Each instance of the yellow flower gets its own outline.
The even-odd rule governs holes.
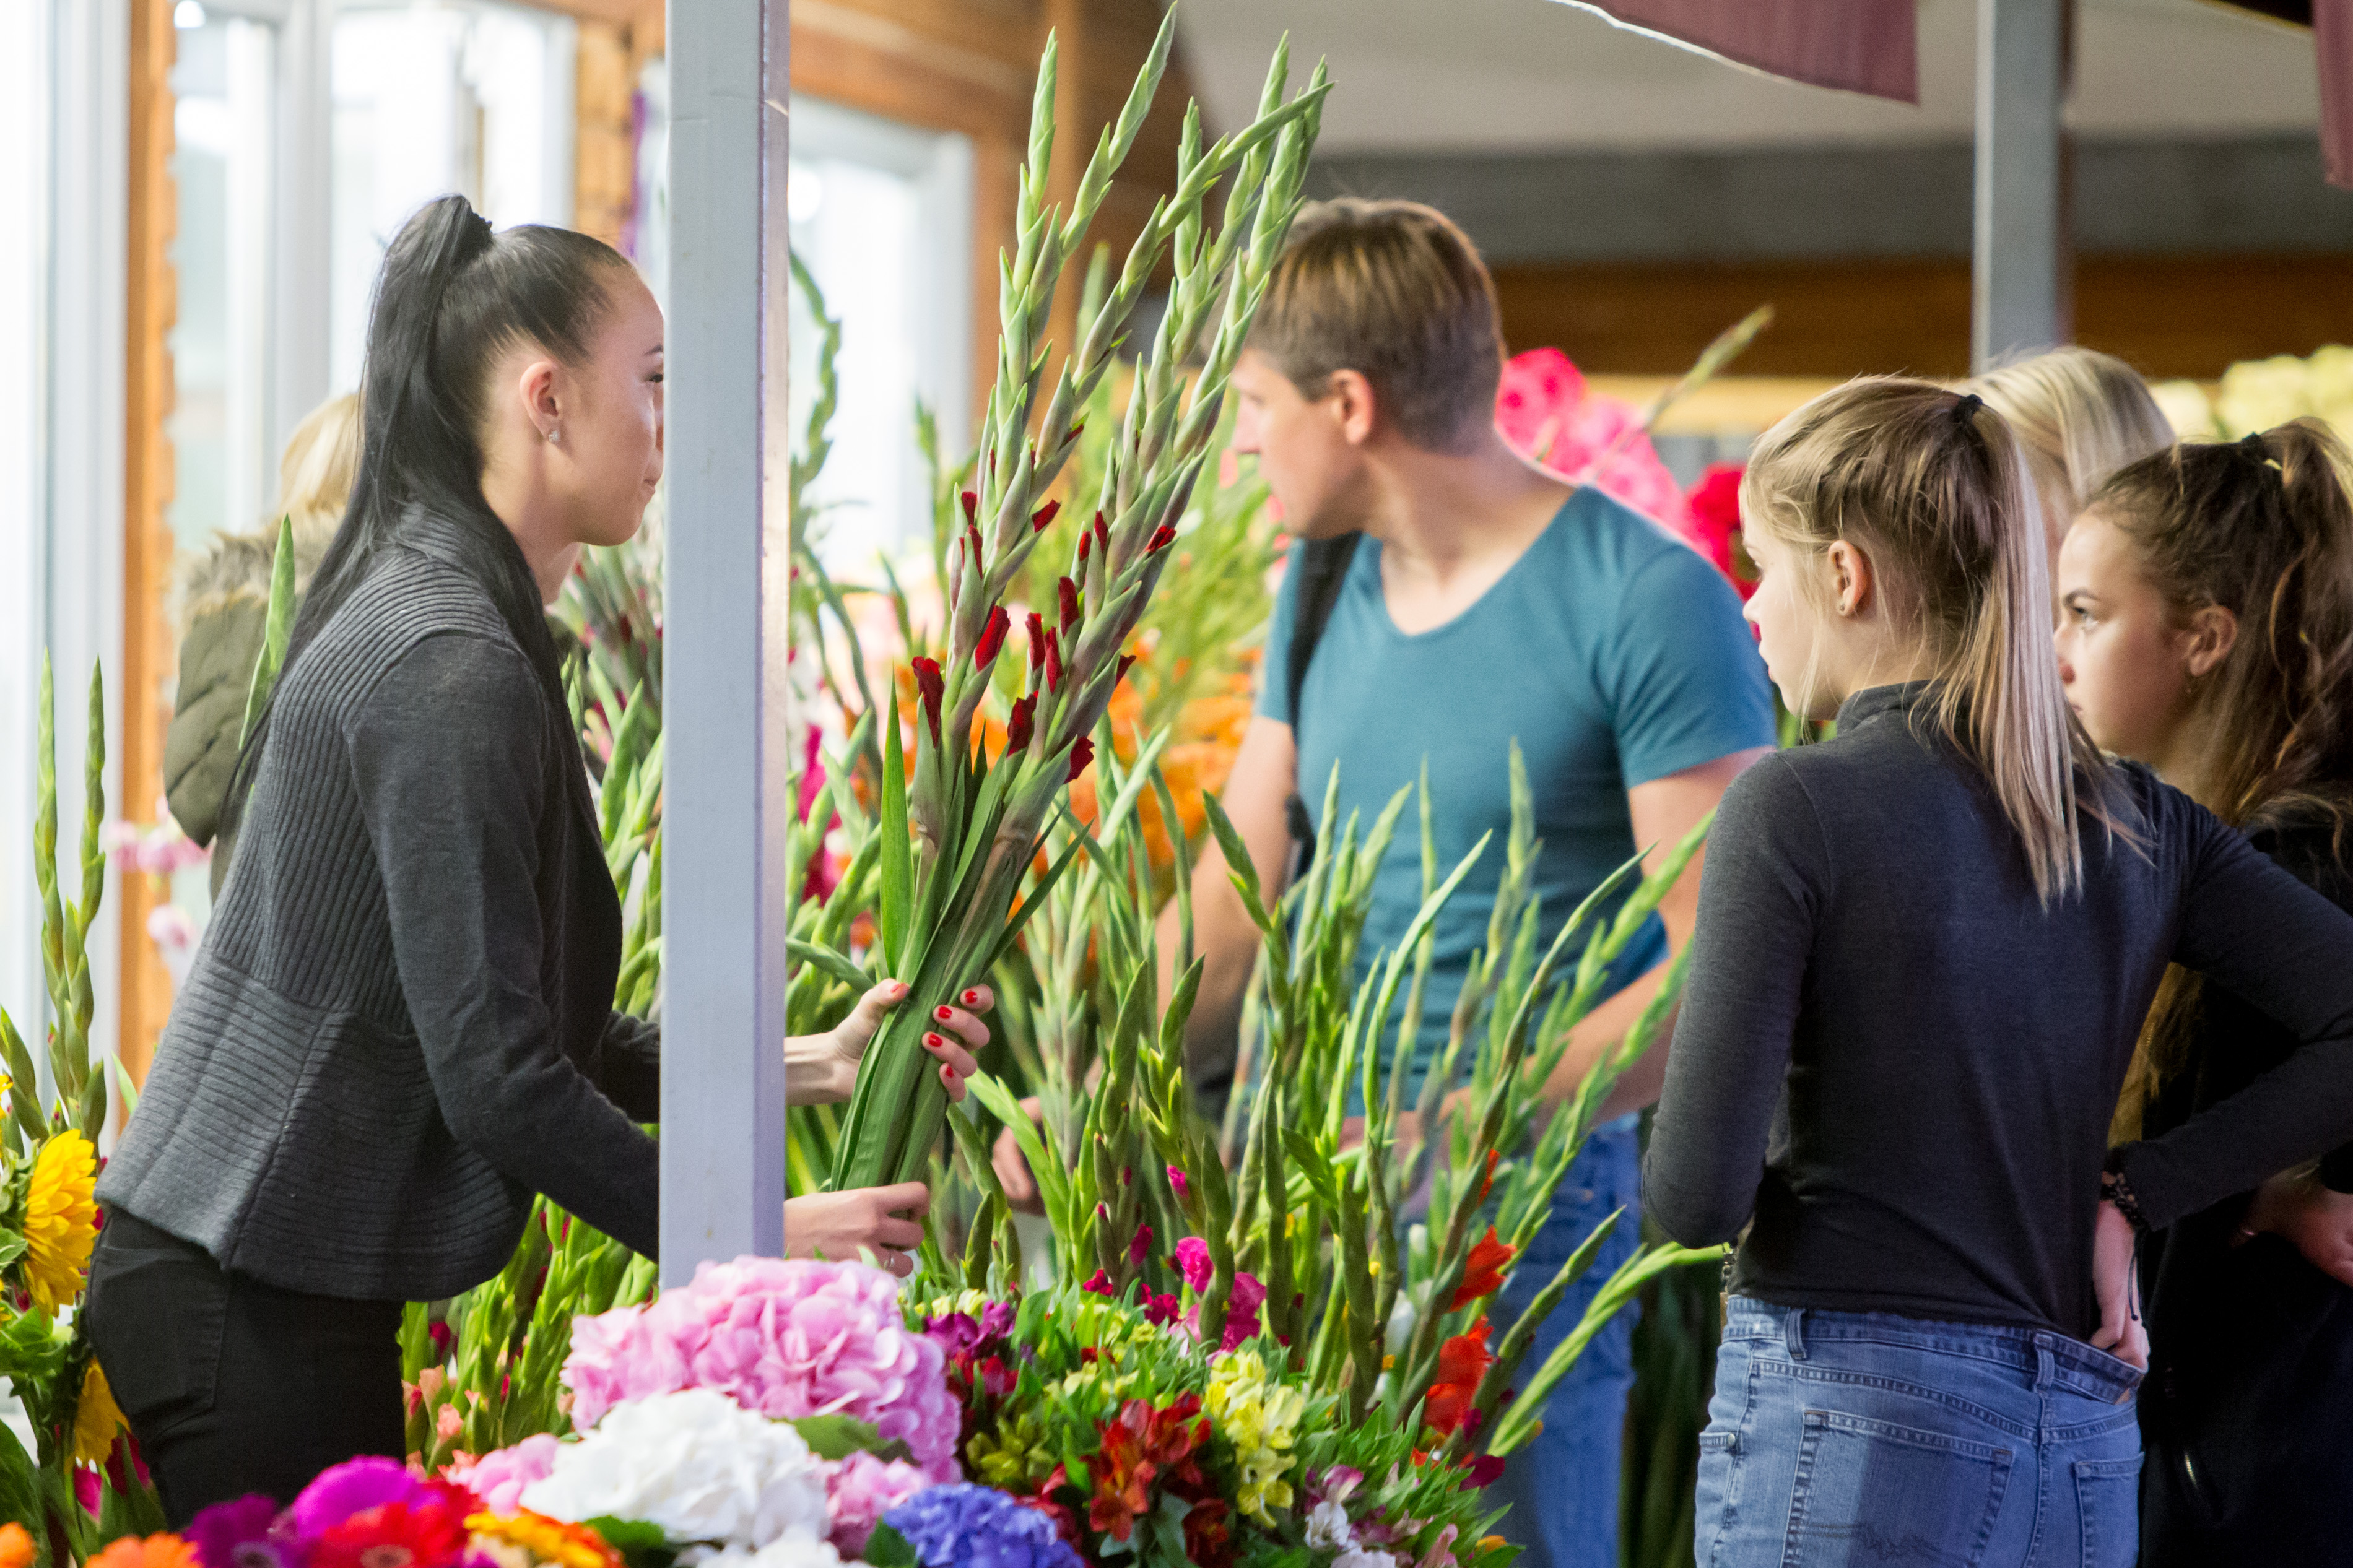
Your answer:
[[[89,1363],[77,1409],[74,1435],[74,1456],[77,1461],[93,1466],[102,1464],[111,1454],[118,1430],[128,1427],[98,1362],[93,1358]]]
[[[465,1523],[477,1539],[520,1547],[536,1561],[566,1568],[621,1568],[622,1560],[590,1526],[560,1521],[528,1510],[503,1517],[485,1512],[470,1517]]]
[[[1204,1407],[1234,1447],[1243,1473],[1237,1501],[1243,1514],[1271,1524],[1271,1508],[1290,1508],[1295,1497],[1288,1478],[1294,1462],[1298,1427],[1305,1414],[1305,1394],[1301,1389],[1270,1384],[1262,1360],[1255,1351],[1241,1350],[1213,1356]]]
[[[96,1173],[95,1147],[79,1131],[68,1131],[53,1136],[41,1146],[32,1173],[25,1225],[27,1247],[24,1259],[25,1284],[37,1304],[52,1313],[79,1296],[96,1237],[96,1209],[92,1195]]]

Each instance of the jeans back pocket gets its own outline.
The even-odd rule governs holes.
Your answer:
[[[2013,1458],[2010,1449],[1846,1414],[1806,1410],[1783,1558],[1786,1568],[1977,1568],[1997,1517]]]
[[[2139,1519],[2138,1479],[2142,1466],[2141,1455],[2124,1458],[2074,1461],[2073,1468],[2083,1568],[2131,1568],[2137,1556]]]

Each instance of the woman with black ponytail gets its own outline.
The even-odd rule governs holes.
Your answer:
[[[2341,907],[2353,910],[2353,510],[2347,449],[2320,424],[2299,421],[2235,443],[2183,445],[2121,469],[2073,525],[2059,555],[2060,660],[2071,703],[2103,748],[2138,760],[2250,837],[2256,847]],[[2347,1145],[2150,1233],[2141,1250],[2151,1361],[2139,1402],[2145,1447],[2142,1562],[2150,1568],[2341,1562],[2353,1537],[2353,1125],[2343,1126]],[[2248,999],[2179,967],[2158,987],[2118,1110],[2120,1137],[2158,1138],[2230,1100],[2294,1051],[2297,1040]]]
[[[583,545],[616,545],[634,534],[662,471],[662,321],[659,305],[622,257],[593,237],[545,226],[493,229],[453,195],[421,209],[390,246],[375,296],[363,381],[364,449],[348,513],[311,581],[270,700],[241,753],[227,807],[244,825],[215,917],[163,1037],[148,1087],[98,1188],[108,1210],[86,1307],[91,1342],[177,1526],[207,1504],[258,1491],[286,1500],[326,1465],[405,1448],[398,1329],[404,1301],[452,1297],[494,1274],[513,1252],[537,1193],[648,1256],[657,1246],[659,1100],[659,1031],[612,1008],[622,925],[544,613]],[[796,1247],[903,1263],[926,1194],[911,1184],[797,1201],[788,1223]],[[904,987],[878,987],[839,1030],[785,1043],[789,1094],[846,1099],[860,1052]],[[972,992],[931,1038],[955,1093],[990,997]]]

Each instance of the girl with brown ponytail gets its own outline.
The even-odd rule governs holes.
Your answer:
[[[2353,513],[2347,448],[2318,423],[2299,421],[2235,443],[2177,447],[2119,471],[2071,529],[2060,555],[2060,663],[2071,702],[2104,749],[2141,761],[2251,837],[2256,847],[2341,907],[2353,908]],[[2140,1404],[2146,1445],[2142,1563],[2151,1565],[2329,1562],[2353,1535],[2353,1143],[2174,1222],[2143,1248],[2152,1368]],[[2159,987],[2117,1115],[2121,1136],[2158,1137],[2230,1098],[2295,1049],[2296,1040],[2246,998],[2177,967]]]

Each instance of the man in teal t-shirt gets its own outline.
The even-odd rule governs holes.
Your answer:
[[[1293,532],[1305,541],[1361,534],[1292,712],[1287,662],[1299,586],[1290,573],[1271,630],[1261,696],[1223,798],[1263,883],[1280,887],[1293,848],[1284,802],[1296,790],[1317,806],[1336,763],[1342,811],[1371,818],[1428,763],[1440,865],[1509,830],[1508,752],[1518,742],[1534,792],[1546,935],[1638,847],[1673,844],[1714,807],[1726,784],[1775,738],[1765,674],[1728,582],[1661,527],[1592,490],[1574,488],[1516,456],[1492,424],[1502,353],[1491,280],[1466,238],[1435,211],[1406,204],[1345,201],[1302,215],[1236,373],[1239,450],[1254,451]],[[1620,1436],[1630,1374],[1629,1320],[1599,1335],[1547,1404],[1540,1436],[1514,1455],[1489,1494],[1526,1568],[1615,1568]],[[1577,1321],[1591,1294],[1637,1244],[1635,1111],[1656,1098],[1667,1054],[1662,1044],[1619,1083],[1540,1233],[1498,1302],[1497,1321],[1508,1324],[1601,1219],[1622,1205],[1628,1215],[1530,1350],[1534,1367]],[[1213,849],[1193,881],[1198,951],[1207,962],[1186,1045],[1200,1079],[1229,1064],[1257,939]],[[1694,863],[1611,978],[1616,992],[1580,1026],[1546,1093],[1564,1100],[1655,992],[1671,947],[1689,939],[1700,873]],[[1482,941],[1502,855],[1493,852],[1464,885],[1440,923],[1419,1053],[1425,1063],[1442,1037],[1472,950]],[[1419,835],[1402,832],[1381,866],[1360,963],[1398,942],[1421,902]]]

